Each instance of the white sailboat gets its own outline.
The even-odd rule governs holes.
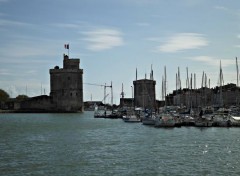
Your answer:
[[[166,85],[167,80],[166,71],[166,65],[164,68],[164,89],[165,101],[165,105],[164,112],[163,112],[156,117],[155,122],[155,127],[175,127],[176,123],[175,117],[169,113],[167,111],[167,106]]]
[[[228,127],[232,125],[231,122],[231,117],[229,113],[229,110],[225,108],[224,109],[223,102],[222,87],[224,84],[223,78],[223,74],[221,64],[221,60],[220,63],[220,73],[219,75],[220,83],[219,87],[220,85],[219,100],[219,107],[220,107],[214,114],[213,120],[213,124],[214,126],[223,127]]]

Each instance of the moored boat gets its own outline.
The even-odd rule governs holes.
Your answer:
[[[155,127],[175,127],[176,123],[176,122],[174,118],[171,114],[165,113],[160,114],[156,119],[155,122]]]
[[[125,115],[127,116],[124,115],[122,119],[123,119],[124,122],[141,122],[141,119],[136,116],[137,115],[131,114],[133,115]]]
[[[155,120],[157,115],[155,113],[151,112],[149,112],[147,111],[142,119],[142,124],[145,125],[155,125]]]
[[[200,118],[195,121],[195,126],[198,127],[212,127],[213,123],[212,121],[207,119]]]

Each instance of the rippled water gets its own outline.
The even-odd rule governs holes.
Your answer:
[[[240,128],[201,128],[189,127],[162,129],[145,126],[140,123],[126,123],[119,119],[115,120],[107,119],[93,119],[93,112],[86,112],[81,114],[0,114],[0,175],[8,176],[21,175],[54,175],[58,176],[73,175],[110,175],[174,175],[240,175]]]

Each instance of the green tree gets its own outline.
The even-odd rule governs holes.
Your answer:
[[[9,94],[3,90],[1,88],[0,91],[0,101],[5,101],[9,98]]]
[[[16,98],[16,99],[21,101],[22,100],[28,99],[28,96],[26,95],[18,95]]]

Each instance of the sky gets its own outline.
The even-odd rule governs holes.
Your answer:
[[[113,102],[118,104],[123,85],[125,96],[131,98],[133,82],[136,78],[136,68],[138,79],[144,79],[146,74],[148,79],[152,68],[156,82],[156,98],[161,99],[162,78],[165,65],[167,72],[167,93],[171,93],[176,87],[176,74],[179,68],[183,88],[186,87],[187,69],[190,77],[191,73],[196,75],[197,88],[201,88],[202,74],[204,70],[210,82],[210,86],[215,88],[219,83],[219,69],[221,60],[223,72],[224,84],[237,83],[236,59],[240,54],[240,1],[236,0],[157,0],[58,0],[0,0],[0,88],[8,92],[11,97],[15,97],[20,94],[26,94],[31,97],[43,94],[50,95],[50,79],[49,70],[57,65],[62,68],[63,55],[68,53],[63,44],[69,44],[69,58],[80,58],[80,66],[83,70],[83,87],[84,101],[94,100],[102,101],[104,96],[104,87],[99,85],[110,85],[112,80],[113,90]],[[110,94],[105,100],[110,102]],[[85,83],[97,84],[98,85],[89,85]],[[111,90],[107,89],[107,95]]]

